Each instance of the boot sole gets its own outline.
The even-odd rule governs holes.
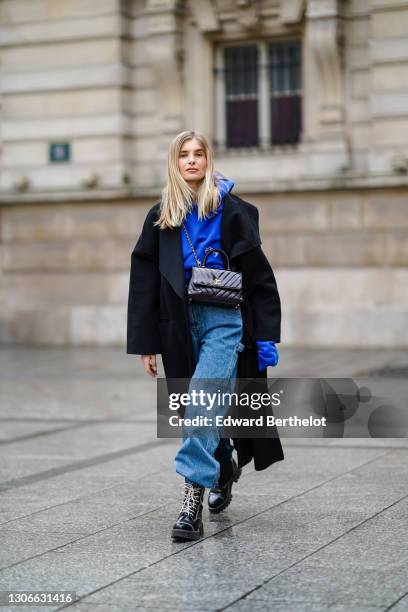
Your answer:
[[[172,530],[172,538],[182,540],[187,540],[189,541],[196,540],[200,539],[203,535],[204,533],[203,526],[201,526],[200,530],[195,532],[187,532],[183,530],[175,529]]]
[[[216,508],[213,508],[209,507],[209,512],[213,514],[217,514],[221,512],[227,508],[230,504],[233,496],[232,497],[232,493],[226,500],[225,502]],[[236,472],[235,476],[233,477],[233,481],[236,482],[238,481],[242,473],[242,469],[240,467]]]

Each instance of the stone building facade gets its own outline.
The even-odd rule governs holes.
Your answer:
[[[216,168],[235,181],[235,192],[259,207],[264,249],[276,273],[283,309],[282,343],[292,346],[407,347],[408,339],[408,0],[0,0],[0,148],[0,342],[61,345],[116,344],[124,342],[130,254],[149,206],[158,201],[164,183],[166,151],[170,140],[180,131],[193,128],[205,132],[216,151]]]

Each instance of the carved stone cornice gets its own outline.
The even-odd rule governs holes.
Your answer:
[[[281,0],[280,15],[280,19],[281,23],[287,25],[299,23],[302,19],[305,11],[306,0]]]
[[[217,31],[221,28],[218,16],[214,3],[209,0],[201,0],[191,2],[191,11],[193,15],[195,23],[199,31],[203,33],[207,33]]]
[[[250,30],[259,28],[261,24],[261,9],[259,0],[236,0],[236,21],[243,29]]]

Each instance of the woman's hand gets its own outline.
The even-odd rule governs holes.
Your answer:
[[[144,369],[150,376],[155,377],[156,377],[158,373],[157,370],[157,366],[156,355],[141,355],[141,357]]]

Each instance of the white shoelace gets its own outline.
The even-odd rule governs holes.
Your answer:
[[[199,488],[195,487],[190,483],[182,483],[182,488],[183,486],[185,496],[183,502],[180,512],[186,512],[190,517],[195,513],[196,508],[200,501],[201,491]]]

